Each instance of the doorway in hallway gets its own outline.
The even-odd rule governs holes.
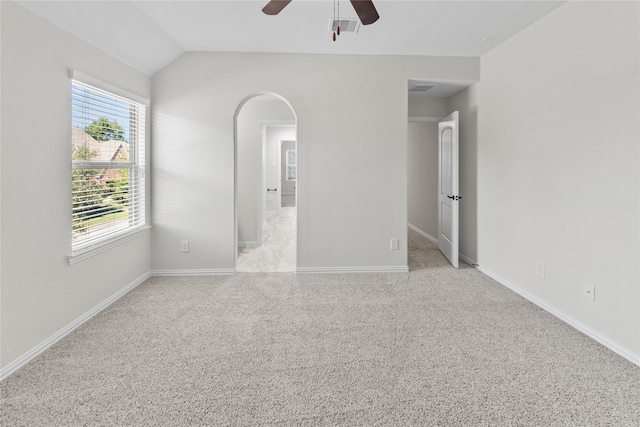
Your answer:
[[[274,95],[261,95],[250,98],[238,108],[236,119],[236,272],[272,272],[295,271],[297,238],[296,231],[297,152],[296,123],[295,114],[288,103],[283,99]]]

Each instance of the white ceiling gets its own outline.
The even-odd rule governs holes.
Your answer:
[[[543,1],[536,0],[494,1],[477,0],[469,1],[427,1],[373,0],[381,18],[372,25],[362,26],[358,34],[344,33],[334,43],[328,30],[329,20],[333,15],[333,0],[294,0],[278,16],[267,16],[260,11],[268,0],[210,0],[188,1],[151,0],[73,1],[42,0],[15,2],[146,74],[153,75],[183,53],[191,51],[249,52],[398,55],[481,56],[562,4],[561,0]],[[340,4],[340,17],[357,17],[350,3],[342,0]]]

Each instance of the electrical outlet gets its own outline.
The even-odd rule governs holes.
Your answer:
[[[399,243],[398,239],[391,239],[390,242],[390,249],[393,250],[398,250],[399,248]]]
[[[537,263],[536,268],[536,272],[537,276],[544,279],[546,274],[546,268],[544,263],[538,262]]]
[[[182,241],[181,244],[181,252],[185,253],[189,252],[189,241]]]
[[[592,301],[595,301],[595,285],[588,283],[584,283],[583,288],[583,295],[588,299]]]

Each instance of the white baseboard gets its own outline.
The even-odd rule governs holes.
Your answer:
[[[295,270],[296,274],[333,273],[405,273],[409,272],[408,266],[377,266],[373,267],[300,267]]]
[[[409,228],[436,244],[438,244],[438,240],[432,236],[423,231],[416,227],[411,224],[407,224]],[[459,253],[459,258],[468,264],[472,266],[477,266],[477,262],[476,261],[461,253]]]
[[[100,312],[129,292],[150,277],[150,273],[147,272],[84,314],[33,348],[23,355],[6,366],[0,373],[0,382],[36,357]]]
[[[222,269],[161,269],[151,270],[151,276],[178,276],[201,275],[231,275],[236,273],[236,268],[224,268]]]
[[[476,261],[461,253],[459,253],[459,259],[474,267],[478,267],[478,265]]]
[[[503,278],[484,268],[477,266],[477,269],[523,297],[576,329],[621,356],[640,367],[640,355],[634,354],[627,349],[622,347],[596,332],[586,325],[567,314],[557,309]]]
[[[243,242],[238,242],[238,246],[243,246],[241,247],[250,246],[258,246],[258,242],[256,241],[245,241]]]
[[[436,244],[438,243],[438,240],[427,233],[416,227],[411,224],[407,224],[409,228]]]

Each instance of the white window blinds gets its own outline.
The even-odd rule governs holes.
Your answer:
[[[145,105],[72,79],[72,251],[78,251],[145,225],[145,181],[144,177],[145,115]]]

